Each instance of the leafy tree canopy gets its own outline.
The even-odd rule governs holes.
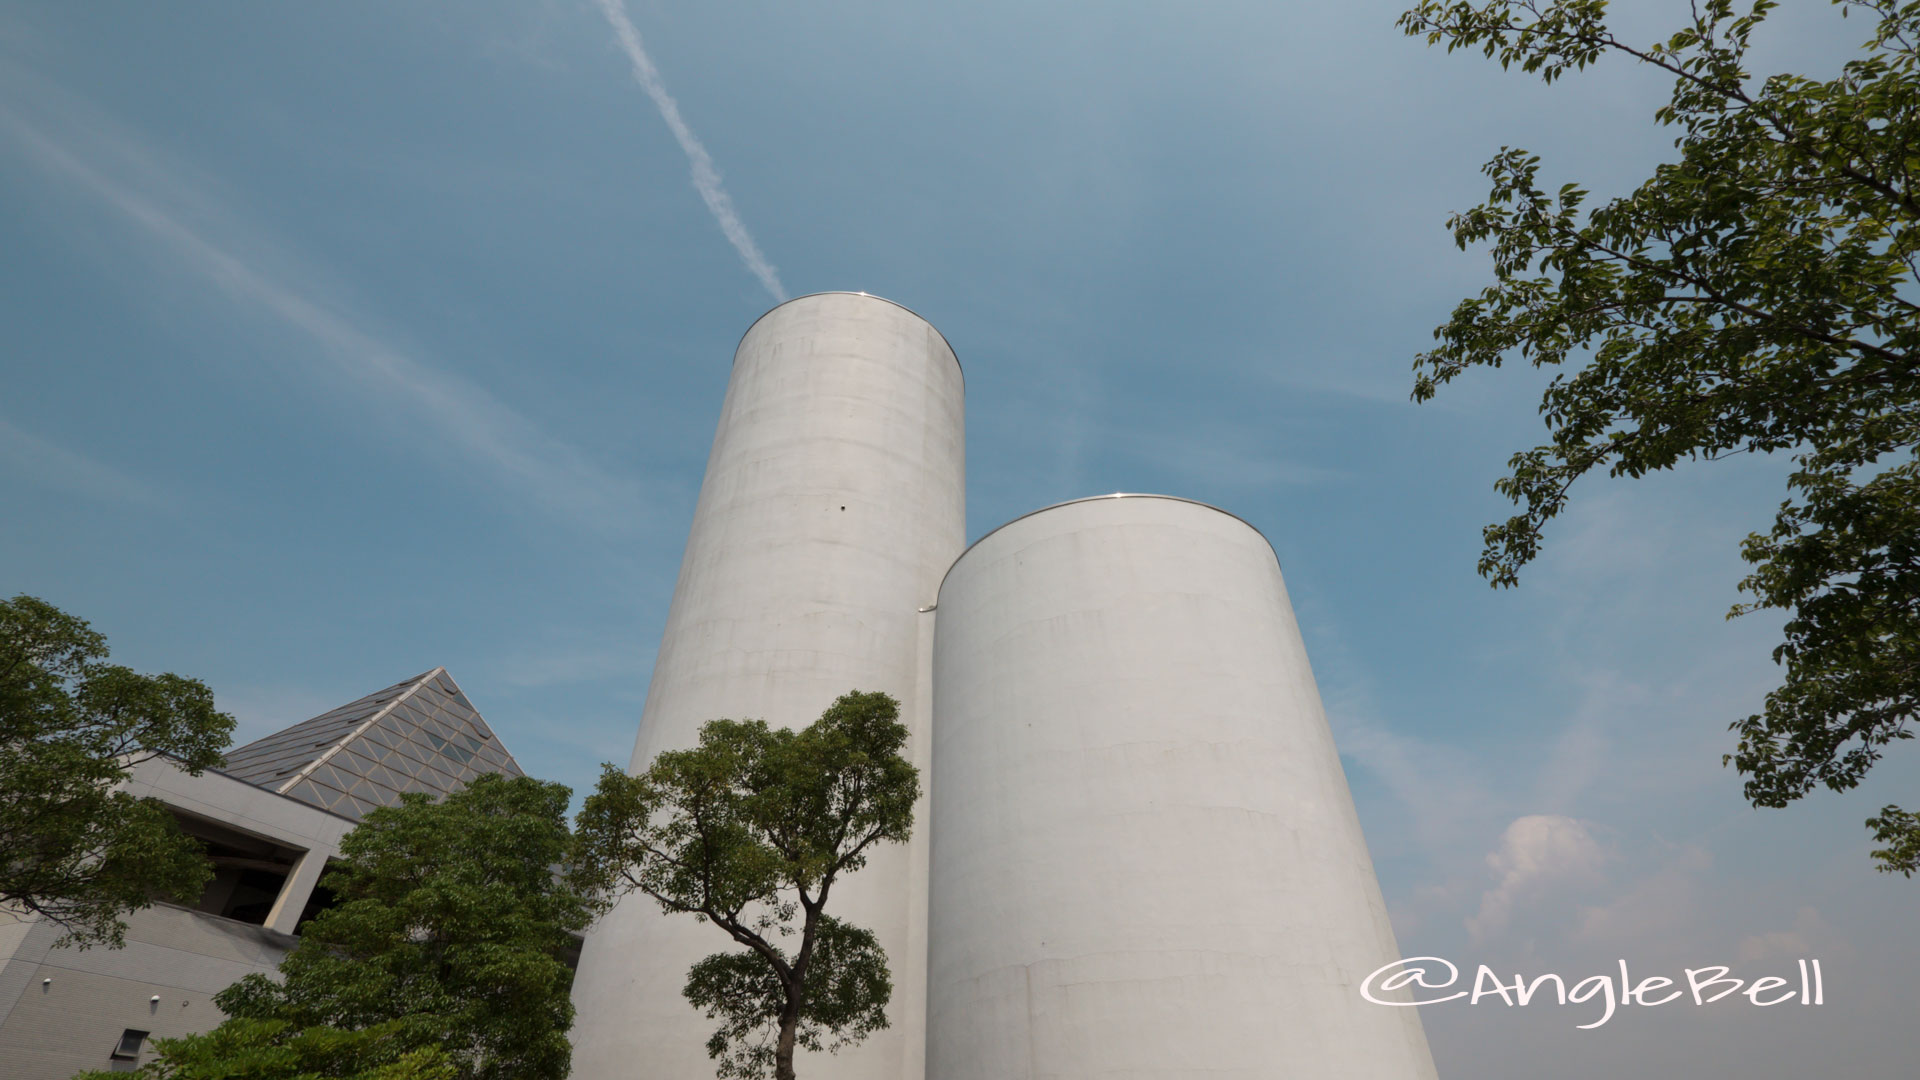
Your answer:
[[[230,1020],[211,1033],[176,1039],[156,1039],[157,1060],[136,1071],[137,1080],[457,1080],[460,1072],[442,1048],[430,1045],[406,1049],[401,1025],[391,1023],[353,1032],[324,1027],[293,1031],[287,1021]],[[128,1072],[92,1071],[78,1075],[74,1080],[124,1080]]]
[[[251,974],[215,997],[230,1019],[214,1032],[160,1044],[162,1060],[147,1067],[149,1080],[206,1080],[257,1076],[270,1080],[342,1075],[367,1080],[560,1080],[568,1074],[571,970],[564,959],[596,909],[590,898],[563,869],[572,859],[573,838],[565,816],[570,794],[564,785],[487,774],[437,803],[424,794],[408,793],[400,806],[374,809],[341,843],[341,863],[322,880],[338,900],[303,928],[300,943],[281,964],[282,982]]]
[[[838,880],[862,867],[875,844],[907,840],[920,785],[916,768],[900,754],[908,735],[893,697],[855,691],[836,700],[813,725],[799,731],[770,727],[763,721],[714,720],[703,726],[697,748],[660,754],[646,772],[630,777],[609,765],[579,816],[583,873],[616,891],[639,891],[670,913],[688,913],[719,928],[745,950],[713,954],[693,966],[684,991],[689,1001],[722,1024],[707,1045],[722,1077],[793,1079],[795,1049],[838,1051],[889,1025],[884,1011],[893,990],[884,954],[873,934],[824,913]]]
[[[1509,358],[1560,368],[1540,405],[1551,441],[1513,456],[1498,486],[1522,511],[1486,529],[1480,571],[1496,586],[1510,585],[1538,551],[1544,526],[1565,507],[1573,481],[1591,472],[1634,478],[1692,460],[1742,453],[1787,454],[1795,466],[1773,526],[1746,539],[1741,553],[1752,569],[1740,586],[1752,598],[1729,615],[1774,608],[1786,612],[1785,641],[1773,652],[1784,678],[1758,713],[1731,723],[1739,742],[1727,759],[1745,776],[1745,796],[1757,806],[1781,807],[1819,787],[1854,788],[1890,743],[1910,738],[1920,684],[1920,312],[1915,290],[1920,211],[1920,2],[1833,0],[1874,20],[1863,53],[1826,82],[1785,73],[1758,80],[1745,67],[1750,37],[1777,4],[1698,0],[1690,21],[1665,41],[1636,46],[1606,29],[1604,0],[1424,1],[1399,19],[1406,34],[1473,49],[1551,81],[1611,53],[1631,57],[1674,79],[1673,95],[1655,119],[1675,131],[1678,155],[1630,194],[1590,206],[1581,186],[1542,187],[1539,157],[1507,147],[1484,168],[1493,185],[1486,202],[1449,220],[1458,245],[1490,245],[1495,283],[1460,303],[1415,364],[1417,401],[1474,367],[1498,367]],[[1881,869],[1910,875],[1920,867],[1920,820],[1892,805],[1873,820]]]
[[[161,803],[114,789],[137,763],[165,753],[194,775],[219,762],[234,727],[233,718],[216,710],[212,693],[201,681],[170,674],[148,676],[107,662],[106,639],[82,620],[24,594],[0,603],[0,906],[46,916],[65,926],[64,944],[123,944],[126,927],[121,915],[149,905],[155,897],[196,898],[211,872],[199,843],[181,833],[171,813]]]

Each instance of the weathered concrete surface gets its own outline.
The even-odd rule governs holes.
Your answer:
[[[760,318],[740,343],[642,718],[631,767],[642,768],[663,750],[691,746],[703,721],[726,716],[804,726],[838,696],[851,690],[886,691],[900,700],[912,735],[909,752],[927,776],[930,741],[920,682],[923,606],[932,605],[939,581],[964,544],[963,382],[957,360],[939,332],[905,308],[865,294],[823,294],[791,300]],[[736,947],[720,932],[685,915],[667,916],[645,897],[631,897],[590,931],[575,984],[574,1075],[582,1080],[697,1080],[714,1075],[703,1045],[714,1028],[681,995],[688,967],[702,956]],[[802,1074],[839,1080],[911,1080],[923,1074],[926,863],[924,805],[912,844],[885,848],[834,894],[834,914],[875,930],[888,955],[896,988],[888,1028],[842,1054],[807,1058]]]
[[[213,770],[192,777],[163,757],[137,764],[123,787],[135,796],[156,798],[179,811],[303,852],[262,927],[165,903],[127,914],[125,948],[53,948],[63,929],[47,919],[0,910],[0,1080],[63,1080],[84,1069],[108,1069],[109,1056],[126,1028],[151,1032],[154,1037],[175,1037],[211,1029],[223,1019],[212,996],[249,973],[277,976],[277,965],[298,941],[291,934],[327,860],[335,856],[353,821]],[[153,1060],[152,1040],[146,1042],[140,1061]]]
[[[1356,990],[1367,974],[1399,954],[1274,553],[1254,529],[1220,510],[1164,497],[1106,497],[1065,504],[1017,520],[981,540],[956,563],[940,591],[935,639],[928,1080],[1187,1080],[1430,1080],[1436,1075],[1415,1010],[1367,1004]]]

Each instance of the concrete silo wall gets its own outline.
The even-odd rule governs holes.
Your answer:
[[[1273,550],[1255,530],[1230,515],[1183,499],[1131,496],[1080,500],[1020,518],[982,539],[955,563],[940,591],[933,662],[934,728],[927,1078],[931,1080],[1224,1077],[1270,1080],[1422,1080],[1436,1075],[1415,1010],[1367,1004],[1356,990],[1366,975],[1398,952]]]
[[[659,752],[694,745],[701,723],[718,717],[757,718],[790,726],[811,723],[835,697],[852,690],[885,691],[900,699],[924,785],[930,748],[923,625],[943,574],[964,545],[963,384],[956,356],[936,329],[903,307],[862,293],[805,296],[774,308],[751,327],[739,346],[630,766],[643,769]],[[695,1080],[715,1074],[704,1044],[715,1026],[681,996],[688,968],[703,955],[735,948],[722,932],[635,895],[622,903],[589,934],[575,985],[575,1076],[584,1080],[647,1077]],[[832,914],[875,930],[889,957],[895,984],[890,1027],[838,1056],[803,1056],[802,1074],[839,1080],[912,1080],[923,1073],[927,832],[923,805],[911,844],[885,847],[833,894]]]

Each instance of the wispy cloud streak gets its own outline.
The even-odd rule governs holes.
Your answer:
[[[687,125],[674,98],[668,93],[661,76],[645,50],[640,35],[625,11],[621,0],[596,0],[631,62],[635,78],[650,97],[689,160],[693,184],[727,238],[748,267],[777,302],[788,298],[777,272],[758,247],[738,213],[707,150]]]
[[[27,480],[55,489],[107,500],[154,506],[163,505],[164,501],[156,490],[119,472],[106,464],[43,439],[0,419],[0,459]]]
[[[453,374],[434,369],[381,338],[348,313],[310,297],[307,290],[272,273],[205,230],[193,226],[132,186],[122,183],[28,121],[0,107],[0,127],[43,168],[74,183],[143,228],[178,264],[310,338],[340,373],[384,401],[400,405],[428,423],[444,443],[514,487],[519,495],[587,525],[625,527],[637,501],[628,484],[602,471],[569,446],[555,440],[486,391]],[[139,158],[135,148],[125,147],[121,157]]]

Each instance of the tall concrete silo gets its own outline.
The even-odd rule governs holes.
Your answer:
[[[1436,1074],[1415,1009],[1370,1005],[1356,991],[1367,974],[1399,954],[1273,550],[1255,530],[1231,515],[1185,499],[1114,495],[1059,505],[1015,520],[981,539],[957,560],[940,589],[935,639],[928,1080],[1002,1080],[1232,1077],[1262,1080],[1429,1080]]]
[[[848,690],[885,691],[901,700],[915,762],[928,774],[931,618],[919,609],[932,605],[941,577],[964,546],[963,380],[955,354],[934,327],[901,306],[865,294],[833,293],[802,297],[773,308],[749,329],[739,346],[630,764],[637,771],[663,750],[692,746],[702,722],[724,716],[804,726]],[[720,932],[685,915],[666,915],[645,896],[630,896],[589,932],[575,984],[574,1076],[583,1080],[695,1080],[715,1074],[704,1044],[715,1027],[681,996],[689,966],[703,956],[735,947]],[[875,931],[889,958],[896,988],[886,1031],[801,1071],[843,1080],[913,1080],[923,1073],[927,844],[923,804],[911,844],[886,846],[834,893],[834,914]]]

